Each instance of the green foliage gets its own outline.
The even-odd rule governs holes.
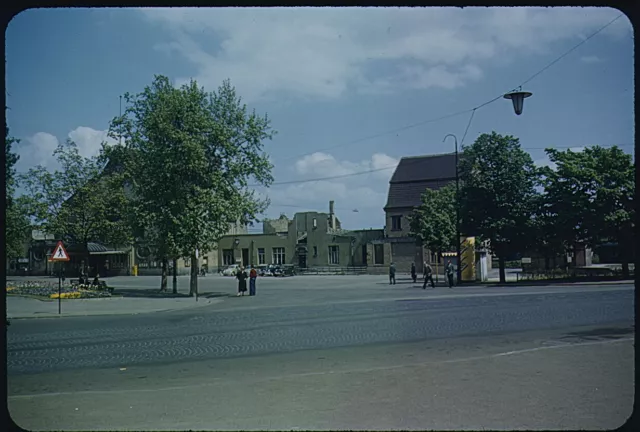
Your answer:
[[[86,158],[80,155],[74,141],[58,144],[54,154],[62,169],[51,172],[40,166],[31,169],[25,174],[20,175],[20,180],[27,193],[19,199],[35,222],[44,231],[52,234],[70,244],[77,244],[85,246],[89,242],[94,241],[119,245],[129,244],[130,234],[124,210],[128,207],[121,176],[117,173],[105,171],[106,162],[104,149],[99,157]]]
[[[414,210],[410,218],[410,223],[411,233],[422,240],[424,245],[431,251],[441,253],[450,250],[455,249],[456,229],[456,205],[455,186],[448,185],[444,187],[436,190],[427,189],[422,195],[420,206]]]
[[[556,166],[555,170],[549,167],[543,168],[544,188],[547,199],[546,207],[555,227],[554,233],[569,247],[577,243],[584,243],[593,248],[608,242],[619,243],[622,260],[631,259],[636,241],[635,234],[635,208],[634,204],[635,184],[635,171],[631,156],[624,153],[619,147],[605,148],[594,146],[581,152],[561,151],[554,149],[545,150],[551,160]]]
[[[19,144],[19,140],[12,137],[9,132],[9,128],[5,127],[5,168],[6,200],[5,221],[5,257],[9,259],[23,257],[25,240],[28,240],[28,231],[30,224],[24,208],[21,203],[16,201],[14,198],[16,182],[16,175],[15,166],[19,159],[19,155],[14,152],[12,148],[14,144]]]
[[[521,250],[526,247],[527,237],[531,224],[531,218],[535,204],[535,187],[538,181],[538,171],[534,165],[530,155],[521,148],[518,139],[512,136],[502,136],[494,132],[490,134],[483,134],[470,146],[464,148],[459,166],[461,183],[460,194],[462,233],[479,237],[483,241],[488,239],[490,248],[501,260],[501,280],[504,276],[504,258],[510,254]]]
[[[533,199],[533,208],[532,217],[528,229],[526,237],[527,243],[526,249],[539,254],[544,257],[549,258],[555,257],[564,253],[568,247],[568,243],[564,241],[564,234],[561,227],[557,223],[556,216],[552,211],[553,202],[547,194],[543,193],[538,193]]]
[[[272,166],[263,150],[263,141],[274,136],[268,116],[258,117],[255,112],[249,113],[228,80],[214,92],[208,94],[193,81],[175,89],[166,77],[156,76],[154,82],[138,95],[125,95],[128,106],[123,116],[112,120],[110,135],[117,139],[124,138],[125,150],[119,149],[118,159],[122,162],[135,204],[136,231],[144,234],[144,240],[153,245],[159,257],[192,257],[196,249],[206,254],[220,237],[227,233],[231,224],[252,222],[268,206],[268,201],[260,200],[248,186],[250,179],[267,187],[273,180],[271,173]]]

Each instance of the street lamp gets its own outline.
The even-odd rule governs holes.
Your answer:
[[[456,180],[456,236],[455,240],[457,257],[458,260],[457,265],[457,284],[460,284],[461,280],[461,258],[460,235],[460,228],[459,205],[460,202],[459,197],[459,180],[458,157],[458,145],[457,138],[454,134],[449,134],[444,137],[443,142],[444,143],[448,137],[453,137],[455,142],[455,158]]]
[[[517,91],[513,91],[502,96],[506,99],[511,99],[513,104],[514,110],[516,115],[520,115],[523,110],[524,99],[533,96],[531,92],[522,91],[520,87]]]

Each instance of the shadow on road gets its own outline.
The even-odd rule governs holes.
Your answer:
[[[158,288],[151,288],[147,289],[141,288],[132,289],[126,288],[115,288],[113,294],[113,295],[120,296],[127,298],[144,298],[151,299],[155,298],[159,299],[176,298],[188,298],[191,296],[186,292],[179,292],[174,294],[170,288],[166,291],[161,292]],[[198,298],[213,298],[228,297],[231,295],[223,292],[208,292],[199,294]]]
[[[592,340],[596,340],[619,339],[634,333],[635,331],[635,324],[628,327],[606,327],[585,331],[568,333],[560,339],[578,339],[587,341]]]

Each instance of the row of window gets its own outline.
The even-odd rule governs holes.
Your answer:
[[[286,263],[285,248],[283,247],[273,247],[271,255],[271,264],[278,265],[282,265]],[[329,264],[334,265],[338,265],[340,262],[339,246],[329,246]],[[230,265],[235,264],[235,257],[233,249],[223,249],[223,265],[227,266]],[[265,248],[257,248],[258,256],[258,265],[266,265],[266,253]],[[317,257],[317,245],[313,247],[314,255],[312,256]]]

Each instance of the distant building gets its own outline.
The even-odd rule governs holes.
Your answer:
[[[427,189],[437,190],[455,181],[456,175],[455,154],[446,154],[411,157],[406,157],[401,159],[390,181],[387,203],[384,208],[386,219],[385,231],[387,236],[383,248],[390,261],[394,262],[399,272],[410,268],[412,262],[416,264],[417,272],[422,272],[424,261],[435,264],[438,260],[436,254],[423,248],[419,240],[410,235],[410,224],[409,219],[414,209],[421,204],[421,195]],[[389,262],[383,263],[388,266]]]
[[[284,215],[277,219],[263,221],[263,234],[240,234],[223,236],[218,243],[218,267],[222,268],[234,264],[239,264],[244,266],[277,264],[295,266],[299,268],[338,267],[362,267],[374,264],[371,254],[373,247],[371,242],[384,236],[383,230],[343,230],[334,210],[334,201],[329,202],[329,213],[315,212],[297,212],[291,220]]]

